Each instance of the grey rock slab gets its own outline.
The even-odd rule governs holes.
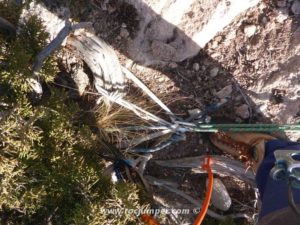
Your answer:
[[[227,190],[225,186],[221,180],[217,178],[215,178],[213,184],[213,189],[211,198],[211,202],[214,207],[220,210],[225,211],[226,211],[231,207],[232,201]],[[207,185],[208,183],[208,179],[206,183]]]

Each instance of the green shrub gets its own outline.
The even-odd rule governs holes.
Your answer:
[[[32,66],[37,55],[46,44],[48,36],[43,29],[41,22],[35,17],[30,17],[25,24],[20,26],[20,31],[15,40],[7,40],[1,36],[0,49],[0,181],[0,224],[121,224],[128,224],[139,219],[134,215],[123,214],[118,216],[105,213],[104,208],[140,208],[139,191],[135,184],[120,183],[116,185],[111,184],[110,180],[102,175],[103,169],[103,161],[99,153],[103,147],[98,136],[91,131],[89,127],[79,123],[78,118],[80,110],[76,102],[71,101],[63,90],[57,88],[51,83],[57,72],[57,68],[54,57],[47,60],[40,74],[40,80],[47,83],[51,94],[48,98],[42,101],[39,105],[33,106],[27,96],[31,90],[27,81],[32,75]],[[0,12],[5,11],[0,6]]]
[[[16,26],[18,22],[20,14],[22,7],[17,5],[12,2],[14,1],[8,0],[4,0],[0,1],[0,16],[4,18],[10,22],[14,25]]]

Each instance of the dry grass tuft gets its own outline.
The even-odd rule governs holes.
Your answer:
[[[131,142],[134,139],[142,137],[148,133],[145,131],[135,131],[126,129],[127,127],[146,126],[154,126],[155,124],[150,121],[143,120],[133,112],[118,105],[114,104],[109,105],[103,102],[102,102],[96,111],[97,125],[104,140],[108,140],[112,143],[116,144],[118,148],[119,147],[124,147],[124,144],[129,146],[134,147]],[[150,100],[138,90],[129,90],[129,94],[124,98],[128,101],[155,115],[164,116],[161,112],[159,107],[155,103]]]

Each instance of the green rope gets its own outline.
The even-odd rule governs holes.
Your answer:
[[[193,130],[196,132],[214,132],[221,131],[242,132],[272,132],[281,131],[296,132],[300,132],[300,124],[288,125],[267,124],[201,124],[196,126]]]

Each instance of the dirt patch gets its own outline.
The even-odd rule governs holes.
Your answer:
[[[299,28],[299,20],[292,14],[290,9],[292,3],[284,5],[285,7],[277,7],[277,1],[265,1],[242,16],[221,33],[206,47],[206,51],[211,57],[217,61],[232,74],[233,78],[240,84],[253,103],[253,112],[260,114],[267,120],[278,123],[297,123],[299,119],[300,101],[297,93],[300,88],[299,83],[299,70],[298,66],[299,54],[299,42],[296,41]],[[247,36],[246,29],[250,26],[256,28],[252,36]],[[293,136],[289,136],[297,140],[297,135]]]

